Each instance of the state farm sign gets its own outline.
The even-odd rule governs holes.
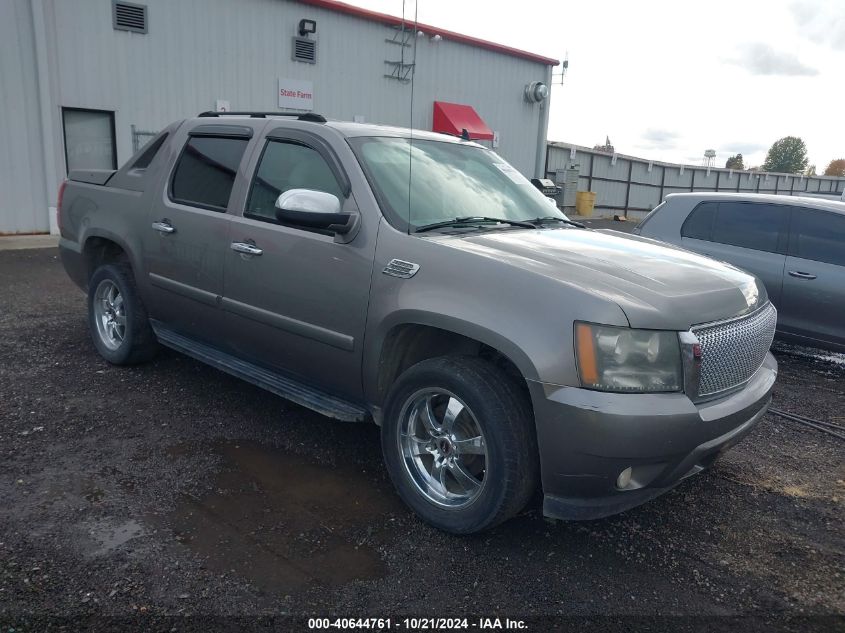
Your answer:
[[[313,108],[313,82],[304,80],[295,80],[279,78],[278,83],[278,104],[279,108],[287,110],[296,110],[311,111]]]

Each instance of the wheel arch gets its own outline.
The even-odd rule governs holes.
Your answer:
[[[364,359],[364,392],[376,409],[380,409],[392,384],[404,370],[422,360],[454,354],[463,354],[484,357],[499,366],[512,376],[527,389],[527,380],[537,380],[536,368],[529,358],[516,343],[497,333],[472,323],[442,315],[415,311],[404,314],[398,314],[384,324]]]
[[[94,272],[99,266],[109,263],[120,262],[127,263],[135,272],[137,268],[132,251],[121,237],[107,230],[101,229],[94,229],[86,233],[82,243],[82,253],[86,267],[86,280],[90,280]]]

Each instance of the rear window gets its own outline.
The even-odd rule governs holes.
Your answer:
[[[681,234],[685,237],[702,240],[711,241],[712,233],[712,229],[718,208],[718,203],[712,202],[705,202],[698,205],[692,212],[683,224]]]
[[[641,231],[646,225],[656,214],[661,208],[665,206],[666,202],[664,201],[659,204],[650,212],[643,218],[635,228],[635,232]]]
[[[841,266],[845,266],[845,215],[810,209],[796,209],[793,219],[792,230],[792,242],[790,248],[790,254],[797,257]]]
[[[226,210],[236,174],[249,139],[245,138],[202,136],[194,136],[189,138],[174,170],[171,187],[171,197],[175,202],[221,211]]]

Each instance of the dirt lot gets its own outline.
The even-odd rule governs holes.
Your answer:
[[[42,617],[133,616],[277,616],[402,616],[596,616],[577,625],[614,622],[612,616],[722,616],[744,615],[783,628],[845,630],[845,442],[769,414],[752,435],[706,472],[642,507],[610,519],[585,523],[556,523],[543,520],[537,505],[486,535],[460,538],[443,534],[417,521],[397,500],[382,466],[376,426],[334,422],[177,354],[165,351],[153,363],[130,369],[109,366],[95,352],[86,330],[83,294],[66,279],[54,249],[0,252],[0,622],[21,630],[46,628]],[[778,354],[781,369],[775,407],[845,425],[845,365],[789,348]],[[672,628],[705,620],[672,619]],[[551,630],[534,619],[530,630]]]

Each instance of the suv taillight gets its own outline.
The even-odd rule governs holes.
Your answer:
[[[56,207],[57,211],[57,223],[60,234],[62,229],[62,205],[65,188],[67,184],[67,180],[63,180],[59,188],[57,198],[57,203]]]

